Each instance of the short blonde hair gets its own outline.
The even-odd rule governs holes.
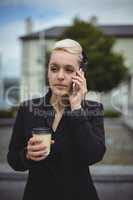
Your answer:
[[[71,39],[62,39],[64,40],[57,41],[54,46],[52,50],[62,50],[68,52],[68,53],[77,55],[79,63],[81,62],[83,58],[82,53],[82,48],[80,44],[76,41]]]

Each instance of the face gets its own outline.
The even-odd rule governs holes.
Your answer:
[[[76,73],[76,72],[79,68],[78,60],[77,56],[69,53],[62,50],[54,50],[51,55],[48,68],[48,75],[49,85],[52,91],[52,93],[58,96],[62,96],[68,94],[69,94],[70,89],[72,81],[72,76],[77,74]]]

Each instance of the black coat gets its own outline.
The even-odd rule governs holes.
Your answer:
[[[29,170],[28,180],[25,189],[23,200],[95,200],[99,199],[92,181],[88,166],[93,164],[101,160],[105,152],[105,144],[103,120],[103,109],[102,104],[86,100],[82,102],[82,109],[71,111],[70,106],[66,107],[61,120],[55,132],[53,130],[52,138],[56,141],[51,147],[51,151],[48,157],[41,161],[26,160],[26,145],[28,140],[32,135],[32,128],[37,127],[52,126],[55,112],[52,106],[48,105],[49,101],[48,93],[45,97],[24,102],[19,108],[15,122],[7,156],[8,162],[14,170],[21,171]]]

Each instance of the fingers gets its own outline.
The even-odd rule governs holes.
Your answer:
[[[31,159],[32,160],[37,161],[45,159],[47,157],[49,153],[47,150],[42,150],[44,151],[37,151],[35,152],[31,151],[27,151],[27,156],[26,154],[27,159]]]
[[[56,142],[53,140],[51,140],[51,144],[54,144]]]
[[[73,83],[75,83],[77,87],[76,87],[77,89],[78,91],[80,87],[81,89],[81,82],[79,80],[73,79]]]
[[[77,71],[75,76],[72,76],[72,79],[75,80],[80,80],[78,81],[82,83],[86,81],[85,76],[84,78],[84,73],[81,68],[79,71]]]
[[[41,143],[42,141],[42,139],[40,138],[34,137],[34,136],[30,138],[28,142],[29,144],[33,145],[37,143]]]
[[[73,77],[72,78],[73,83],[74,82],[78,81],[79,84],[82,84],[84,80],[77,76]]]
[[[44,155],[39,157],[30,156],[30,159],[35,161],[39,161],[44,160],[47,156],[48,155]]]
[[[73,82],[77,84],[79,85],[77,86],[80,86],[80,89],[81,87],[86,85],[86,79],[80,78],[82,77],[74,76],[73,75],[72,80]]]
[[[42,139],[40,138],[31,137],[28,141],[28,145],[29,144],[33,145],[37,143],[41,143],[42,141]],[[51,140],[51,144],[54,144],[56,142],[53,140]]]
[[[84,75],[84,71],[80,68],[76,73],[79,77],[84,78],[85,78]]]
[[[28,154],[29,157],[40,157],[44,156],[48,154],[48,151],[46,150],[42,150],[44,151],[36,151],[38,152],[29,151]]]
[[[34,145],[28,144],[27,149],[29,151],[39,151],[47,149],[46,148],[45,144],[41,143],[42,144],[38,144]]]
[[[36,161],[42,160],[46,158],[48,155],[48,151],[47,146],[43,143],[41,142],[43,141],[37,138],[32,138],[34,137],[30,138],[27,144],[27,153],[26,157],[29,159]],[[53,144],[56,142],[53,140],[51,140],[51,144]]]

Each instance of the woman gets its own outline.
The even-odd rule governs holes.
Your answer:
[[[56,42],[49,61],[48,70],[48,78],[50,89],[45,97],[31,100],[24,103],[20,106],[18,112],[14,126],[7,157],[9,163],[13,169],[20,171],[29,170],[29,174],[23,198],[23,200],[86,200],[97,200],[99,199],[92,181],[88,166],[93,164],[101,160],[105,152],[104,128],[103,123],[103,109],[102,104],[96,102],[88,101],[84,99],[87,90],[86,81],[83,70],[84,64],[84,56],[80,44],[73,40],[67,39]],[[47,148],[41,141],[32,136],[32,130],[36,127],[44,127],[47,126],[51,128],[52,132],[51,150],[49,155],[47,157]]]

